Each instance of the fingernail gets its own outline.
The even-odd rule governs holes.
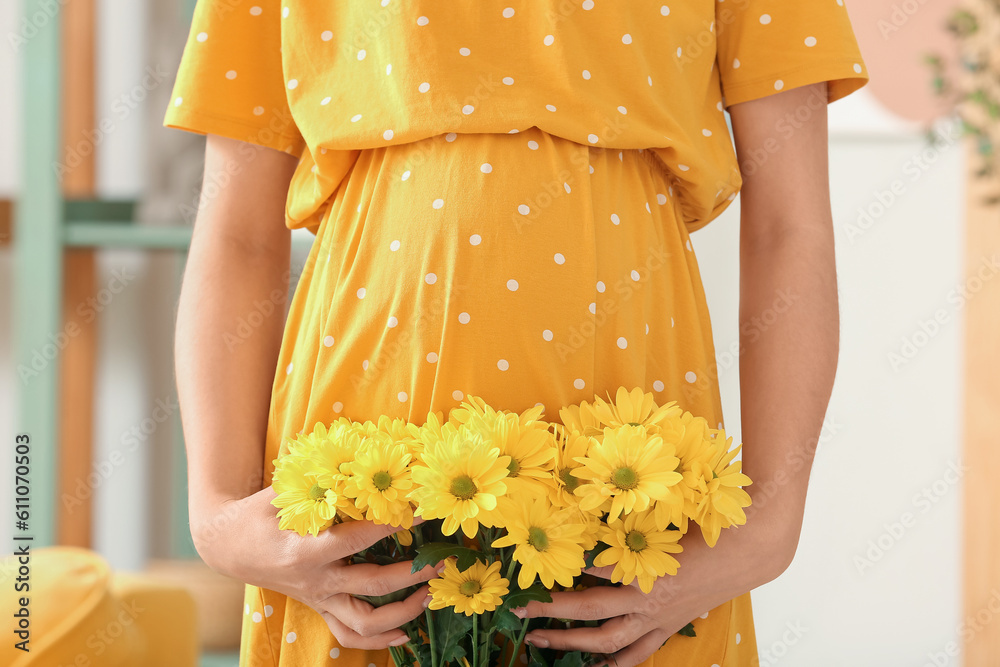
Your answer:
[[[526,612],[526,607],[519,607],[511,610],[514,615],[521,619],[525,618]]]
[[[549,648],[549,641],[543,638],[539,637],[533,637],[529,634],[525,639],[527,642],[539,648]]]
[[[409,641],[409,637],[405,636],[395,640],[389,643],[389,646],[395,647],[405,644]]]
[[[422,604],[424,608],[428,608],[429,605],[432,599],[432,597],[429,593],[424,599],[422,603]]]

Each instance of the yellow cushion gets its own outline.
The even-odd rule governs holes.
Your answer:
[[[197,631],[193,599],[182,589],[156,582],[140,575],[112,574],[105,560],[93,551],[74,547],[51,547],[31,550],[28,562],[30,590],[0,597],[0,616],[13,620],[22,608],[20,597],[27,598],[27,652],[18,649],[12,641],[0,642],[0,664],[10,667],[114,667],[149,666],[193,667],[197,661]],[[0,563],[6,582],[20,575],[18,556],[10,555]]]
[[[198,660],[198,623],[195,601],[188,591],[178,585],[163,581],[144,574],[118,573],[113,576],[112,589],[132,614],[142,639],[143,657],[140,664],[144,667],[194,667]]]

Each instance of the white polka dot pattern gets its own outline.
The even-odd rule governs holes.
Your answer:
[[[319,248],[303,272],[282,340],[264,460],[273,461],[283,437],[319,420],[375,419],[382,414],[422,420],[429,410],[445,410],[474,394],[517,411],[541,404],[554,417],[560,407],[621,385],[641,387],[718,423],[722,420],[707,311],[687,233],[709,222],[735,198],[739,178],[724,110],[728,106],[830,78],[830,100],[853,92],[868,79],[843,3],[772,0],[761,3],[616,3],[609,0],[553,0],[493,5],[372,0],[361,13],[337,2],[280,4],[279,0],[252,0],[231,13],[213,13],[210,1],[199,2],[165,121],[171,127],[210,132],[302,156],[290,191],[287,226],[311,228]],[[275,651],[285,664],[343,663],[344,667],[376,667],[365,654],[337,646],[321,618],[272,592],[248,596],[243,621],[252,649]],[[740,597],[735,611],[702,616],[696,623],[726,638],[727,646],[701,663],[741,661],[756,650],[748,601]],[[684,641],[662,648],[672,664],[688,664]]]
[[[869,80],[844,3],[771,0],[765,4],[741,2],[667,4],[552,0],[480,11],[476,3],[416,4],[382,0],[366,12],[354,11],[341,2],[314,3],[296,12],[274,0],[261,0],[238,13],[214,11],[212,2],[199,2],[165,121],[171,127],[221,134],[297,154],[310,148],[295,180],[287,225],[315,230],[325,201],[332,195],[349,157],[344,151],[419,141],[437,135],[513,132],[534,126],[586,146],[649,146],[675,174],[686,164],[691,174],[678,175],[680,205],[691,232],[713,219],[731,202],[740,182],[728,127],[719,108],[829,79],[831,101],[849,94]],[[676,63],[650,72],[650,63]],[[691,118],[703,119],[699,127],[685,127]],[[710,94],[678,94],[708,89]]]

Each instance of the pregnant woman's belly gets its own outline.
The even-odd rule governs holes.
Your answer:
[[[710,326],[695,258],[664,170],[650,151],[601,149],[574,143],[534,129],[516,134],[443,135],[419,142],[364,151],[340,187],[319,231],[292,303],[275,383],[269,451],[279,438],[343,415],[360,421],[386,414],[423,422],[429,410],[446,412],[468,395],[478,395],[497,407],[521,411],[540,402],[553,420],[559,408],[627,385],[653,392],[662,403],[671,399],[717,423],[720,418]]]

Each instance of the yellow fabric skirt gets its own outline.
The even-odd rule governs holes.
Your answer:
[[[697,262],[666,170],[650,150],[604,149],[581,145],[533,128],[516,134],[446,134],[407,144],[360,151],[324,218],[292,299],[273,388],[266,447],[266,484],[283,438],[343,416],[356,420],[375,420],[382,414],[423,423],[429,410],[447,412],[468,395],[480,396],[494,407],[519,411],[541,403],[548,419],[557,420],[559,408],[625,387],[639,387],[719,425],[722,421],[711,326]],[[255,667],[322,665],[364,667],[392,665],[388,652],[342,649],[322,618],[307,606],[273,591],[247,586],[240,664]],[[673,637],[645,666],[741,667],[758,664],[749,592],[693,620],[697,638]]]

